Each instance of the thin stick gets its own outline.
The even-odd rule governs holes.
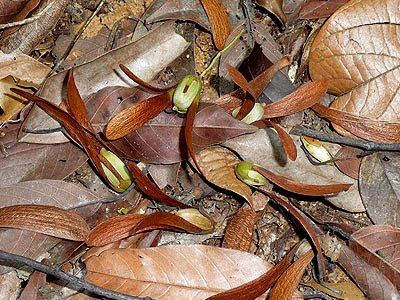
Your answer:
[[[224,53],[230,49],[235,43],[243,34],[245,31],[246,30],[241,30],[229,43],[229,44],[216,54],[207,68],[201,73],[200,78],[203,79],[211,70],[218,61],[222,55]]]
[[[83,289],[88,292],[104,297],[111,299],[136,300],[152,300],[148,297],[143,298],[130,296],[106,289],[100,287],[87,282],[77,277],[64,272],[28,258],[0,250],[0,261],[5,262],[11,264],[17,264],[21,265],[28,266],[36,270],[55,277],[55,278],[60,279],[68,283],[75,289],[78,291]]]
[[[12,27],[17,26],[29,24],[37,20],[44,14],[53,6],[54,2],[54,1],[50,3],[45,7],[45,8],[35,15],[26,19],[14,22],[2,24],[0,24],[0,30],[1,30]]]
[[[88,26],[100,10],[104,4],[106,0],[102,0],[97,6],[95,11],[92,14],[86,21],[84,25],[80,28],[78,32],[75,36],[73,40],[69,45],[63,56],[59,59],[58,60],[56,64],[52,69],[46,76],[42,83],[43,83],[53,74],[59,69],[61,65],[70,53],[72,49],[83,33]]]
[[[308,136],[323,141],[335,143],[363,149],[369,151],[400,151],[400,144],[392,144],[378,143],[364,140],[345,137],[339,135],[334,133],[333,134],[329,134],[304,127],[300,126],[294,126],[290,132],[290,134],[301,136]]]

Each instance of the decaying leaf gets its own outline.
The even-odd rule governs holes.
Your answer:
[[[314,256],[313,252],[309,251],[303,255],[297,260],[280,276],[278,280],[274,286],[270,291],[268,299],[275,300],[288,299],[292,299],[299,283],[302,277],[305,270],[310,263]]]
[[[236,249],[242,251],[249,251],[251,244],[253,236],[254,226],[259,218],[256,212],[248,204],[244,204],[236,213],[233,217],[229,222],[226,229],[224,238],[222,246],[226,248]]]
[[[375,224],[387,224],[400,227],[400,154],[393,152],[382,152],[380,153],[375,153],[364,158],[362,161],[360,169],[359,184],[360,193],[368,214]]]
[[[334,166],[326,165],[316,166],[311,164],[304,153],[300,148],[299,137],[292,137],[296,144],[298,155],[296,161],[289,161],[285,164],[280,163],[276,158],[272,144],[265,130],[259,130],[257,133],[235,138],[224,143],[224,145],[238,153],[244,160],[252,162],[261,166],[270,171],[290,179],[308,184],[328,184],[347,183],[352,185],[348,191],[340,193],[336,195],[326,197],[326,200],[334,205],[346,210],[354,212],[365,211],[357,187],[356,181],[340,172]]]
[[[106,250],[97,256],[93,256],[86,261],[88,272],[84,279],[94,284],[134,296],[146,296],[161,299],[204,299],[225,290],[230,289],[257,278],[270,269],[271,265],[259,258],[251,254],[234,250],[200,245],[191,245],[185,246],[178,245],[152,248]]]
[[[350,0],[311,0],[306,3],[300,10],[298,18],[301,19],[312,19],[325,18],[330,16],[338,9]]]
[[[22,229],[33,231],[61,238],[78,241],[84,241],[90,229],[84,219],[76,213],[52,206],[36,205],[14,205],[0,208],[0,227]]]
[[[334,160],[335,164],[340,171],[341,171],[348,176],[358,180],[359,177],[359,173],[361,162],[361,158],[357,156],[363,152],[361,149],[360,149],[349,147],[342,147],[335,155]]]
[[[398,71],[400,55],[400,47],[398,43],[398,34],[397,29],[399,0],[368,0],[364,1],[352,0],[337,10],[323,26],[313,43],[310,55],[310,73],[314,81],[326,77],[329,81],[329,91],[340,95],[331,107],[354,115],[373,120],[385,121],[395,123],[400,121],[399,105],[399,80]]]
[[[400,288],[400,229],[389,225],[373,225],[362,228],[352,234],[353,239],[350,243],[350,247],[373,266],[380,270],[399,290]],[[369,250],[367,251],[363,251],[362,247]]]
[[[217,146],[210,147],[203,150],[197,154],[197,160],[202,173],[206,179],[217,186],[235,193],[241,196],[252,206],[252,192],[250,187],[237,178],[235,174],[235,167],[240,161],[236,155],[231,151],[225,148]]]
[[[287,20],[287,16],[285,14],[282,9],[283,1],[284,0],[256,0],[256,3],[262,7],[269,11],[276,16],[283,25],[285,25]]]
[[[118,65],[122,63],[130,69],[134,71],[139,77],[146,81],[150,81],[159,71],[166,67],[182,53],[187,48],[188,44],[182,36],[176,33],[173,24],[164,24],[146,35],[137,41],[126,45],[117,49],[110,51],[90,62],[74,68],[74,75],[78,89],[82,97],[85,98],[91,94],[96,92],[107,86],[131,86],[131,82],[128,77],[121,72],[114,72],[118,69]],[[55,104],[59,104],[63,98],[62,93],[67,72],[63,71],[49,78],[46,82],[41,93],[41,97]],[[43,129],[58,128],[60,125],[38,109],[34,109],[29,116],[29,120],[25,123],[25,127],[31,131]],[[32,134],[26,135],[22,140],[26,142],[55,143],[66,142],[67,140],[65,136],[59,133],[54,133],[50,134]]]

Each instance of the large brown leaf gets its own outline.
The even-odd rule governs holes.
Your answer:
[[[251,206],[253,205],[252,196],[252,192],[249,186],[237,178],[235,172],[235,167],[240,161],[238,157],[231,150],[218,146],[210,147],[203,150],[197,155],[197,161],[202,173],[207,180],[219,187],[233,192],[243,197]]]
[[[94,284],[128,294],[136,296],[147,296],[159,299],[203,299],[218,293],[232,288],[257,278],[271,268],[270,264],[251,254],[234,250],[200,245],[180,246],[167,246],[154,248],[106,250],[98,256],[93,256],[86,261],[88,272],[85,279]]]
[[[312,19],[325,18],[330,16],[338,9],[350,0],[311,0],[306,3],[301,9],[299,13],[299,19]]]
[[[179,162],[187,157],[187,152],[184,140],[183,133],[185,119],[181,118],[177,114],[162,112],[156,117],[148,122],[142,127],[122,139],[114,141],[113,145],[121,151],[127,157],[144,162],[169,164]],[[241,135],[255,132],[256,127],[244,123],[237,120],[216,105],[211,105],[206,104],[201,105],[196,117],[193,130],[193,141],[195,148],[200,149],[210,145],[221,143],[231,138]]]
[[[0,155],[0,175],[1,179],[0,187],[8,186],[21,181],[25,181],[37,179],[56,179],[61,180],[68,176],[84,164],[87,160],[86,154],[74,145],[70,143],[66,143],[57,145],[42,145],[36,144],[18,143]]]
[[[0,208],[0,227],[22,229],[42,233],[48,235],[71,240],[80,241],[84,241],[89,232],[89,227],[83,218],[76,213],[65,210],[57,207],[44,205],[14,205]]]
[[[311,164],[307,158],[303,150],[300,149],[300,143],[298,137],[292,137],[296,144],[298,155],[296,161],[289,161],[286,163],[281,162],[277,157],[271,140],[265,130],[259,130],[257,133],[235,138],[224,143],[224,145],[235,151],[245,160],[253,162],[261,166],[270,171],[298,182],[303,182],[309,184],[319,184],[324,185],[329,184],[346,183],[353,184],[348,191],[332,196],[327,196],[326,200],[343,209],[354,212],[361,211],[365,211],[357,187],[356,181],[340,172],[336,167],[329,165],[316,166]]]
[[[77,67],[74,70],[74,75],[77,86],[82,98],[85,98],[91,94],[96,92],[107,86],[123,86],[127,87],[131,86],[131,82],[126,75],[121,72],[116,72],[118,65],[122,63],[132,70],[141,78],[146,81],[150,80],[161,70],[167,66],[181,54],[186,48],[188,44],[183,37],[175,32],[173,24],[165,24],[150,32],[142,38],[135,42],[108,52],[92,61]],[[41,93],[41,97],[58,105],[62,99],[63,88],[67,72],[63,71],[49,78],[46,82]],[[55,128],[59,127],[58,123],[47,116],[43,112],[36,108],[30,113],[29,119],[25,124],[25,128],[33,130]],[[27,142],[54,143],[66,142],[66,137],[59,133],[53,133],[51,134],[32,134],[25,136],[23,140]]]
[[[400,154],[393,152],[382,152],[380,153],[375,153],[364,158],[361,164],[359,176],[359,187],[361,196],[364,204],[370,217],[375,224],[387,224],[400,227]]]
[[[44,180],[28,181],[14,184],[8,187],[0,188],[0,207],[15,205],[33,204],[56,206],[65,209],[73,209],[87,204],[96,203],[99,197],[87,189],[74,184],[58,180],[52,180],[42,179]],[[49,236],[24,230],[16,229],[9,229],[0,231],[0,249],[34,259],[55,245],[60,240]],[[81,216],[85,216],[94,212],[91,209]],[[6,272],[6,268],[0,267],[0,273]]]
[[[376,120],[394,122],[400,122],[400,115],[399,111],[400,103],[399,90],[400,78],[399,73],[400,51],[398,26],[399,20],[398,8],[400,4],[400,0],[352,0],[343,6],[326,22],[313,42],[310,57],[310,74],[315,81],[326,77],[329,81],[329,91],[335,94],[340,94],[337,100],[333,103],[331,107],[359,116]]]
[[[357,253],[360,255],[372,265],[377,268],[400,290],[400,229],[389,225],[371,225],[373,226],[364,227],[352,234],[355,241],[351,241],[350,246],[354,250],[359,249],[357,243],[369,250],[369,253],[365,252]]]

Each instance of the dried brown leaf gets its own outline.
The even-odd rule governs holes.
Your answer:
[[[305,270],[310,263],[314,256],[313,252],[310,251],[303,255],[296,261],[280,276],[278,280],[274,286],[270,291],[268,299],[273,300],[292,299],[299,283],[302,277]]]
[[[70,240],[80,241],[84,241],[90,229],[84,219],[76,213],[52,206],[36,205],[17,205],[0,208],[0,227],[9,228],[23,229]]]
[[[205,10],[211,26],[211,30],[214,42],[218,50],[222,50],[224,46],[231,31],[231,27],[229,21],[226,9],[221,3],[220,0],[200,0]]]
[[[138,296],[146,296],[161,299],[181,298],[186,299],[204,299],[225,290],[230,289],[257,278],[270,269],[271,265],[259,258],[251,254],[234,250],[200,245],[177,245],[140,249],[129,249],[107,250],[97,256],[93,256],[86,261],[88,272],[85,279],[94,284],[131,295]]]
[[[217,186],[235,193],[241,196],[252,206],[252,193],[250,187],[238,179],[235,174],[235,167],[240,161],[236,155],[231,151],[225,148],[217,146],[213,146],[203,150],[197,154],[197,160],[203,174],[206,179]]]
[[[310,74],[314,81],[326,77],[329,81],[329,91],[340,95],[331,107],[376,122],[378,121],[396,123],[400,122],[398,107],[400,97],[398,97],[399,89],[398,63],[400,56],[400,47],[397,42],[398,36],[396,29],[398,21],[398,0],[370,0],[362,1],[354,0],[349,2],[336,11],[320,30],[313,43],[310,55]],[[386,135],[386,129],[382,129],[382,135]],[[346,133],[343,129],[337,128],[342,133]]]
[[[325,18],[330,16],[338,9],[350,0],[311,0],[306,3],[300,10],[298,18],[301,19],[312,19]]]
[[[259,219],[257,214],[248,204],[244,204],[236,213],[233,217],[229,222],[226,228],[225,234],[222,246],[226,248],[229,248],[248,252],[250,249],[254,230],[254,226]]]
[[[335,161],[334,162],[338,169],[350,177],[357,179],[359,178],[359,173],[361,162],[361,158],[360,158],[356,156],[364,152],[360,149],[349,147],[342,147],[335,155],[334,159]]]
[[[256,0],[256,3],[260,6],[269,11],[276,16],[283,25],[285,24],[287,20],[287,16],[285,14],[282,9],[283,1],[284,0]]]
[[[400,184],[399,180],[400,176],[400,154],[393,152],[382,152],[380,153],[375,153],[364,158],[361,164],[359,182],[360,193],[368,213],[373,222],[377,224],[387,224],[395,226],[400,226]]]

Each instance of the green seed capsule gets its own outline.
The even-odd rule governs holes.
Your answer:
[[[264,115],[264,107],[259,103],[255,103],[252,109],[241,121],[247,124],[250,124],[254,122],[262,119]],[[239,112],[241,107],[239,107],[234,110],[233,109],[232,116],[235,117],[236,117]]]
[[[236,165],[235,170],[237,177],[242,181],[247,184],[251,186],[260,186],[264,185],[268,183],[268,180],[262,175],[258,172],[251,169],[254,165],[255,164],[249,162],[243,161],[242,161]]]
[[[193,75],[186,75],[181,81],[176,88],[173,95],[173,103],[174,105],[173,110],[183,114],[187,112],[188,109],[193,102],[194,101],[199,99],[202,89],[202,84],[199,78]]]
[[[115,174],[102,163],[101,164],[108,181],[113,188],[117,192],[123,192],[131,185],[132,181],[131,175],[129,171],[123,161],[116,155],[112,152],[102,148],[100,151],[100,155],[102,155],[114,168],[118,173],[117,175]],[[122,180],[120,181],[119,176]]]

